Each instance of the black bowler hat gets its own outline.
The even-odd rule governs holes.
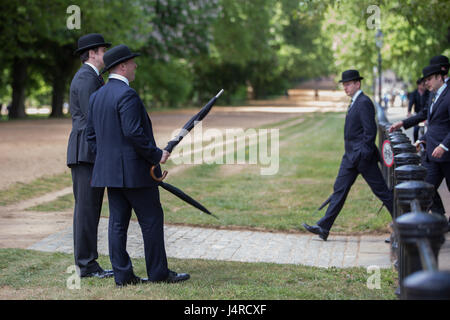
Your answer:
[[[140,56],[140,54],[138,53],[132,53],[128,47],[125,45],[121,44],[114,47],[109,50],[104,54],[103,59],[105,66],[104,70],[101,72],[103,73],[107,71],[116,65],[122,62],[126,61],[135,57]]]
[[[438,64],[434,64],[432,65],[426,66],[422,71],[423,75],[423,79],[425,79],[430,76],[436,74],[444,74],[444,71],[441,70],[441,66]]]
[[[349,81],[362,80],[363,78],[363,76],[362,78],[357,70],[347,70],[342,73],[342,79],[338,82],[345,82]]]
[[[111,43],[106,43],[102,35],[97,33],[91,33],[93,34],[88,34],[83,36],[79,38],[78,43],[78,49],[73,53],[77,54],[89,49],[93,49],[94,48],[103,46],[109,48],[111,45]]]
[[[449,58],[443,55],[437,55],[439,56],[434,56],[434,57],[430,59],[430,65],[434,65],[436,64],[442,66],[440,67],[445,67],[449,68],[450,67]]]

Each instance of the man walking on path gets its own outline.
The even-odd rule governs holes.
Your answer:
[[[90,95],[101,87],[104,83],[99,71],[103,66],[103,54],[111,44],[106,42],[101,34],[88,34],[78,39],[78,49],[74,52],[80,55],[82,65],[71,81],[69,106],[72,119],[72,130],[69,137],[67,152],[67,164],[71,169],[75,202],[73,223],[74,251],[75,264],[79,267],[80,277],[94,277],[103,278],[112,276],[112,270],[103,270],[96,261],[98,257],[97,246],[97,238],[98,226],[104,193],[104,188],[92,188],[90,184],[95,156],[89,150],[86,138],[86,128]]]
[[[126,45],[118,45],[104,54],[105,70],[110,72],[108,83],[92,95],[90,100],[87,132],[89,145],[96,156],[92,179],[92,187],[107,187],[110,212],[108,233],[110,261],[113,267],[116,285],[120,287],[132,284],[163,281],[171,283],[189,279],[189,275],[176,273],[168,269],[164,240],[163,215],[157,182],[151,178],[150,171],[151,166],[166,162],[170,154],[156,146],[151,121],[139,96],[128,84],[135,79],[135,72],[137,65],[134,60],[139,54],[131,52]],[[132,209],[134,209],[143,234],[145,258],[148,278],[139,278],[134,274],[131,260],[126,250],[127,235]],[[157,175],[162,176],[159,168]]]
[[[361,82],[362,78],[357,70],[348,70],[342,73],[342,79],[339,81],[343,83],[345,93],[352,99],[347,112],[344,129],[345,150],[334,186],[334,191],[330,198],[330,202],[324,217],[319,220],[316,225],[311,226],[306,223],[302,225],[309,231],[320,236],[320,238],[326,241],[332,226],[343,206],[350,190],[358,175],[361,174],[377,197],[382,201],[392,216],[393,208],[393,194],[388,188],[383,178],[380,170],[377,164],[380,158],[375,142],[377,132],[377,128],[375,120],[375,110],[372,101],[361,90]]]

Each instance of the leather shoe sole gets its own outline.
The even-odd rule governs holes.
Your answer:
[[[81,276],[81,278],[88,278],[93,277],[102,279],[105,278],[109,278],[114,276],[114,274],[113,270],[102,270],[100,271],[94,272],[86,274]]]
[[[121,288],[130,285],[136,285],[141,283],[145,283],[149,282],[148,279],[144,278],[137,277],[136,275],[133,275],[133,277],[127,281],[120,283],[121,282],[116,282],[116,287]]]
[[[329,233],[330,232],[328,232],[319,226],[315,225],[316,226],[311,226],[305,223],[303,225],[307,231],[319,235],[320,238],[325,241],[327,240]]]

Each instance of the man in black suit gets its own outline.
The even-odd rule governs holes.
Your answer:
[[[330,199],[330,203],[327,209],[325,216],[318,221],[316,225],[311,226],[306,223],[302,225],[309,231],[320,236],[320,238],[326,241],[330,230],[334,222],[341,210],[345,202],[347,196],[358,175],[361,174],[377,197],[381,200],[392,215],[393,209],[393,197],[392,193],[388,188],[383,178],[380,170],[377,164],[380,158],[375,142],[377,132],[377,128],[375,120],[375,110],[372,101],[361,90],[361,82],[362,78],[357,70],[348,70],[342,73],[342,79],[339,81],[343,83],[345,92],[352,100],[347,112],[344,129],[345,150],[334,186],[334,191]]]
[[[425,119],[427,120],[428,128],[426,134],[419,140],[415,143],[418,149],[420,144],[426,147],[426,156],[423,164],[427,169],[427,175],[425,181],[434,185],[437,192],[437,190],[445,177],[448,188],[450,192],[450,154],[449,150],[450,144],[450,97],[448,85],[445,81],[445,77],[448,72],[448,67],[445,71],[440,63],[428,66],[423,69],[423,73],[426,85],[432,91],[433,99],[429,107],[414,116],[395,123],[391,126],[390,132],[403,126],[406,129]],[[436,213],[445,214],[445,209],[438,193],[436,192],[435,196],[431,210]]]
[[[67,153],[67,164],[71,169],[75,202],[73,224],[74,252],[75,264],[79,267],[80,277],[94,277],[103,278],[112,276],[112,270],[103,270],[97,262],[98,255],[97,248],[97,233],[104,192],[104,188],[91,188],[90,183],[95,155],[90,152],[86,138],[86,128],[90,95],[101,87],[104,83],[99,71],[103,66],[103,55],[110,43],[105,42],[103,37],[99,34],[88,34],[78,39],[78,48],[75,53],[80,54],[80,58],[83,64],[75,75],[71,83],[70,92],[69,108],[72,119],[72,129],[69,137]]]
[[[422,77],[416,81],[417,85],[417,89],[414,90],[410,95],[409,103],[408,108],[408,112],[407,116],[411,118],[413,110],[416,115],[423,109],[427,107],[427,103],[429,98],[429,92],[426,88],[424,79]],[[413,133],[414,141],[417,141],[418,137],[419,130],[419,126],[415,124]],[[414,105],[414,110],[412,109]]]
[[[445,81],[445,74],[442,70],[439,65],[430,65],[423,69],[425,81],[435,94],[434,98],[429,108],[427,117],[428,129],[426,133],[420,140],[416,142],[416,147],[420,144],[424,145],[426,149],[426,158],[423,164],[427,169],[427,175],[425,181],[434,185],[436,192],[445,177],[448,190],[450,191],[450,154],[449,150],[450,146],[450,96],[448,84]],[[442,201],[436,201],[436,197],[432,209],[435,213],[445,214],[445,210]]]
[[[129,87],[129,82],[134,80],[137,65],[134,60],[139,54],[131,52],[127,46],[119,45],[109,50],[104,56],[106,68],[110,73],[108,83],[92,95],[90,99],[87,134],[89,145],[96,156],[92,179],[92,187],[107,187],[110,211],[109,224],[109,253],[114,272],[116,285],[120,287],[131,284],[162,281],[172,283],[189,279],[189,275],[176,273],[168,269],[164,240],[163,215],[157,182],[151,178],[150,171],[151,166],[166,162],[170,154],[165,150],[158,149],[153,135],[152,124],[143,104],[136,91]],[[126,250],[127,231],[133,208],[143,233],[145,258],[148,278],[139,278],[134,273],[131,260]],[[161,175],[160,168],[156,175]]]

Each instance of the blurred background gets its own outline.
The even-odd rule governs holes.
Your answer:
[[[227,93],[219,102],[228,105],[237,105],[248,99],[264,99],[288,94],[288,90],[306,83],[313,88],[325,82],[334,86],[342,71],[351,68],[359,69],[364,79],[365,91],[374,94],[378,89],[379,67],[383,70],[383,95],[398,96],[403,104],[403,96],[415,88],[415,82],[432,56],[439,54],[450,55],[449,43],[450,33],[450,1],[430,0],[375,1],[327,0],[319,1],[271,0],[96,0],[1,0],[0,21],[0,42],[4,48],[0,53],[0,112],[3,120],[21,118],[33,113],[51,117],[65,117],[67,113],[70,81],[80,65],[80,59],[73,54],[79,37],[88,33],[101,33],[113,46],[123,43],[143,55],[136,60],[138,64],[137,80],[131,84],[137,90],[147,107],[154,109],[176,108],[199,105],[223,87]],[[74,11],[68,10],[73,4],[79,8],[79,29],[70,27],[75,22]]]

